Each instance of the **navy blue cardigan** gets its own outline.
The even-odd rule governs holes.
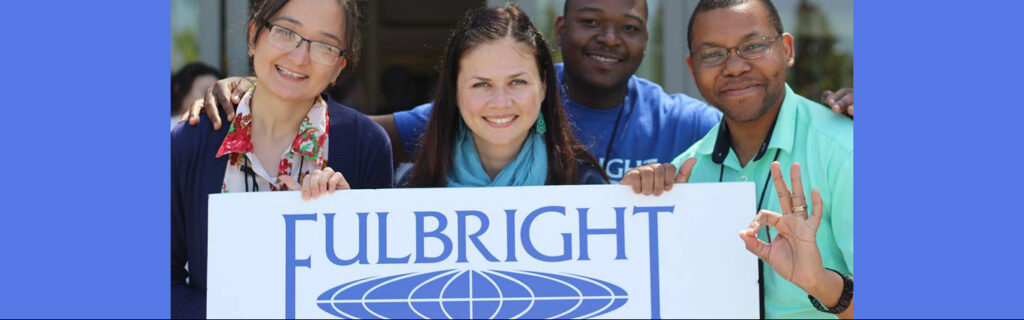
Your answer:
[[[208,195],[219,193],[222,185],[228,157],[215,158],[216,154],[227,133],[227,124],[219,130],[213,130],[210,120],[204,114],[197,125],[180,125],[171,132],[171,318],[206,318],[206,312]],[[329,125],[328,166],[342,173],[353,189],[391,188],[394,174],[390,141],[384,129],[364,115],[344,105],[328,100]],[[221,118],[226,119],[225,114],[221,113]],[[188,271],[184,268],[187,261]]]

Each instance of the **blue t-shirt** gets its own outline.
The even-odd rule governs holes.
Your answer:
[[[628,170],[649,163],[658,162],[667,164],[710,131],[720,120],[721,112],[700,100],[681,94],[668,94],[657,84],[634,75],[629,79],[627,96],[622,105],[611,109],[596,109],[573,102],[563,90],[561,94],[566,112],[575,129],[576,136],[600,162],[613,182],[617,183]],[[394,119],[405,149],[411,156],[417,150],[420,137],[428,122],[432,104],[428,103],[410,110],[394,113]],[[563,64],[559,63],[554,66],[560,83],[563,78]],[[613,130],[615,137],[609,154],[608,149]],[[620,113],[622,118],[615,129]]]

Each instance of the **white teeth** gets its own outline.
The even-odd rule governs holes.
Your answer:
[[[610,58],[594,55],[587,55],[590,57],[600,61],[607,62],[616,62],[619,60],[611,58]]]
[[[282,73],[290,77],[301,79],[308,78],[306,77],[308,76],[289,71],[283,68],[284,67],[277,66],[276,69]]]
[[[500,118],[484,118],[488,121],[492,123],[499,124],[503,124],[508,122],[514,119],[514,116],[508,116],[510,117]]]

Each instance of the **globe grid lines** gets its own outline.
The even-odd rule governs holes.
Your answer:
[[[324,292],[328,299],[318,298],[316,302],[324,311],[345,318],[360,318],[355,314],[368,313],[362,317],[370,316],[388,320],[389,309],[379,309],[389,304],[398,303],[407,304],[409,311],[422,318],[442,317],[447,318],[492,319],[505,312],[504,318],[519,318],[530,313],[541,301],[556,301],[575,304],[568,308],[550,304],[543,305],[537,312],[549,312],[543,317],[562,318],[571,314],[573,318],[588,318],[610,312],[621,307],[630,298],[621,288],[601,280],[574,274],[551,274],[531,271],[461,270],[450,269],[432,272],[399,274],[385,277],[371,277],[346,283]],[[424,277],[426,280],[419,280],[405,298],[375,298],[369,297],[377,290],[414,277]],[[571,290],[574,294],[538,295],[532,286],[544,289]],[[428,285],[436,293],[436,297],[413,297]],[[502,308],[508,302],[530,302],[520,310]],[[359,297],[339,298],[342,294],[350,295],[364,289],[355,288],[363,284],[370,285]],[[480,297],[474,284],[482,280],[486,280],[480,290],[493,291]],[[507,296],[506,291],[523,289],[528,296]],[[583,308],[585,301],[600,301],[605,303]],[[435,304],[440,309],[421,310],[425,303]],[[476,306],[480,302],[497,303],[496,308],[493,304]],[[507,282],[502,286],[495,280],[500,278]],[[440,280],[445,282],[440,288],[435,288]],[[449,292],[454,292],[455,297],[444,297]],[[520,311],[512,317],[506,313]],[[516,278],[531,281],[529,285]],[[403,286],[391,286],[391,291]],[[490,314],[478,315],[479,311]],[[583,288],[590,290],[585,294]],[[451,303],[463,303],[458,306]],[[520,289],[513,289],[512,284]]]

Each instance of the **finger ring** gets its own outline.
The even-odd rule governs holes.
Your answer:
[[[806,204],[804,205],[796,206],[792,208],[792,210],[794,213],[799,212],[806,212],[807,207]]]

